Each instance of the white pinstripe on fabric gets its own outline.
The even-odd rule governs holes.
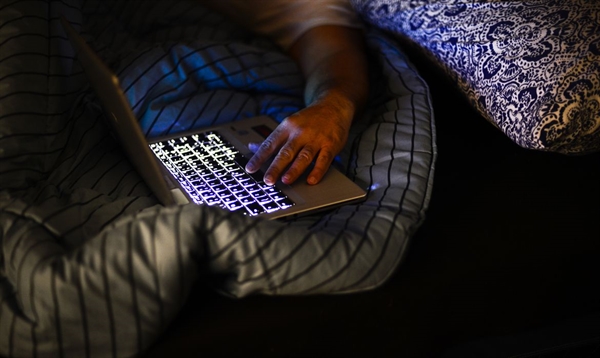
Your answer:
[[[0,1],[0,77],[12,85],[0,88],[0,145],[4,151],[0,159],[0,240],[2,247],[0,278],[0,354],[11,356],[133,356],[148,347],[177,314],[201,268],[222,279],[216,288],[236,298],[251,295],[347,293],[376,288],[385,282],[404,257],[409,240],[424,218],[430,193],[435,155],[435,136],[427,88],[395,43],[376,31],[368,32],[369,49],[377,58],[373,63],[374,98],[364,118],[357,123],[341,160],[351,178],[369,190],[368,199],[361,204],[345,206],[327,213],[285,222],[259,220],[200,206],[160,207],[127,161],[101,121],[100,108],[79,67],[59,24],[59,14],[65,14],[74,25],[85,24],[81,32],[119,74],[129,99],[149,136],[268,113],[280,120],[302,106],[302,80],[294,64],[264,41],[255,39],[199,8],[194,1],[179,1],[165,9],[164,2],[145,2],[143,8],[133,2],[23,1]],[[35,57],[48,60],[31,60],[27,42],[13,35],[33,31],[47,42]],[[24,29],[30,16],[40,24]],[[19,61],[2,60],[13,55]],[[41,99],[32,102],[30,92]]]

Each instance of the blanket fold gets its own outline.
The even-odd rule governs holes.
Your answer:
[[[197,1],[152,2],[84,1],[49,1],[0,1],[0,356],[130,356],[145,351],[176,316],[193,284],[207,274],[215,278],[216,289],[230,296],[351,293],[375,288],[383,284],[395,271],[405,255],[409,240],[424,218],[431,191],[435,158],[435,131],[427,86],[408,62],[398,44],[374,29],[366,33],[371,59],[373,97],[363,118],[357,121],[338,163],[352,179],[369,191],[365,202],[289,221],[264,221],[206,206],[161,207],[131,165],[103,122],[104,114],[59,24],[61,14],[71,22],[120,78],[123,89],[146,135],[151,137],[264,114],[280,120],[302,108],[302,77],[295,63],[264,39],[251,36],[199,6]]]

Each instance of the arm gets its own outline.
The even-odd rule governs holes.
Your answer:
[[[280,0],[271,0],[263,2],[229,0],[231,1],[206,1],[208,6],[228,16],[235,21],[261,34],[273,37],[293,57],[300,67],[306,79],[305,100],[307,107],[285,119],[263,143],[254,145],[255,153],[245,168],[250,172],[255,172],[271,157],[276,156],[265,174],[265,182],[273,185],[280,176],[285,184],[291,184],[306,170],[314,159],[315,165],[307,179],[309,184],[317,184],[326,172],[335,157],[345,145],[352,120],[365,103],[368,95],[367,68],[362,34],[360,30],[338,25],[320,25],[307,30],[290,44],[285,42],[295,30],[301,26],[297,15],[295,22],[287,23],[278,19],[287,13],[280,8],[288,7],[288,11],[317,10],[328,11],[327,8],[316,8],[314,3],[310,2],[311,8],[306,7],[302,1]]]
[[[265,174],[265,182],[272,185],[281,174],[283,183],[289,184],[293,182],[303,173],[314,159],[315,165],[308,178],[308,184],[316,184],[323,176],[336,156],[345,145],[353,118],[362,108],[368,95],[368,84],[366,60],[364,54],[362,33],[358,30],[339,26],[320,26],[307,31],[291,46],[289,53],[299,64],[306,78],[305,99],[307,107],[284,120],[278,127],[260,146],[248,164],[247,170],[251,172],[256,171],[269,157],[276,155],[271,165]]]

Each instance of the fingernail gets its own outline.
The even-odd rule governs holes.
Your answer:
[[[269,185],[273,185],[274,182],[272,177],[270,176],[265,176],[264,178],[264,182]]]
[[[311,176],[311,178],[310,176],[307,180],[307,182],[310,184],[316,184],[317,181],[316,178]]]

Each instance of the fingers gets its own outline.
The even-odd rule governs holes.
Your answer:
[[[263,179],[266,184],[273,186],[280,177],[282,182],[289,185],[296,181],[311,165],[311,163],[315,163],[308,176],[307,180],[308,184],[317,184],[326,173],[335,156],[343,147],[347,139],[351,118],[340,117],[333,115],[321,106],[313,105],[285,119],[262,143],[249,146],[254,155],[250,159],[246,166],[246,170],[251,173],[258,171],[269,159],[274,159],[267,169]]]
[[[318,149],[307,145],[299,152],[292,164],[286,172],[282,177],[282,181],[286,184],[291,184],[306,170],[313,160]]]
[[[273,161],[265,173],[264,182],[269,185],[274,185],[277,180],[286,167],[293,161],[295,157],[296,151],[293,146],[293,142],[287,142],[281,149],[275,157]]]
[[[307,178],[307,182],[312,185],[317,184],[323,177],[329,168],[335,156],[331,151],[326,149],[322,149],[319,153],[314,167]]]
[[[270,185],[274,185],[283,172],[294,160],[298,151],[296,141],[291,139],[289,134],[287,134],[286,130],[282,130],[283,126],[280,126],[268,136],[262,144],[258,148],[246,166],[246,170],[251,173],[258,171],[263,164],[277,152],[272,162],[267,170],[263,179],[266,184]],[[294,181],[284,181],[286,184]]]
[[[254,151],[254,154],[247,164],[245,169],[250,173],[253,173],[259,170],[262,165],[270,158],[284,141],[285,140],[280,139],[279,126],[262,142],[258,148],[254,147],[249,148]]]
[[[277,180],[280,176],[283,183],[290,185],[300,177],[311,164],[317,156],[316,163],[307,180],[309,184],[313,185],[319,182],[327,171],[334,157],[330,151],[324,150],[320,151],[314,147],[306,146],[296,155],[292,145],[288,143],[281,148],[281,149],[265,173],[264,182],[269,185],[274,185]],[[289,166],[289,169],[285,170]],[[281,175],[285,171],[285,174]]]
[[[284,144],[275,156],[271,164],[265,173],[264,182],[269,185],[274,185],[280,175],[282,182],[289,185],[296,181],[305,171],[313,161],[319,152],[319,148],[311,145],[305,145],[299,152],[296,148],[294,139]],[[277,149],[277,143],[281,142],[276,135],[274,138],[268,138],[260,146],[254,145],[251,149],[255,150],[255,153],[246,166],[246,170],[251,173],[255,172],[271,157]],[[318,183],[327,170],[333,158],[327,151],[321,150],[317,162],[308,179],[308,184],[314,184]]]

